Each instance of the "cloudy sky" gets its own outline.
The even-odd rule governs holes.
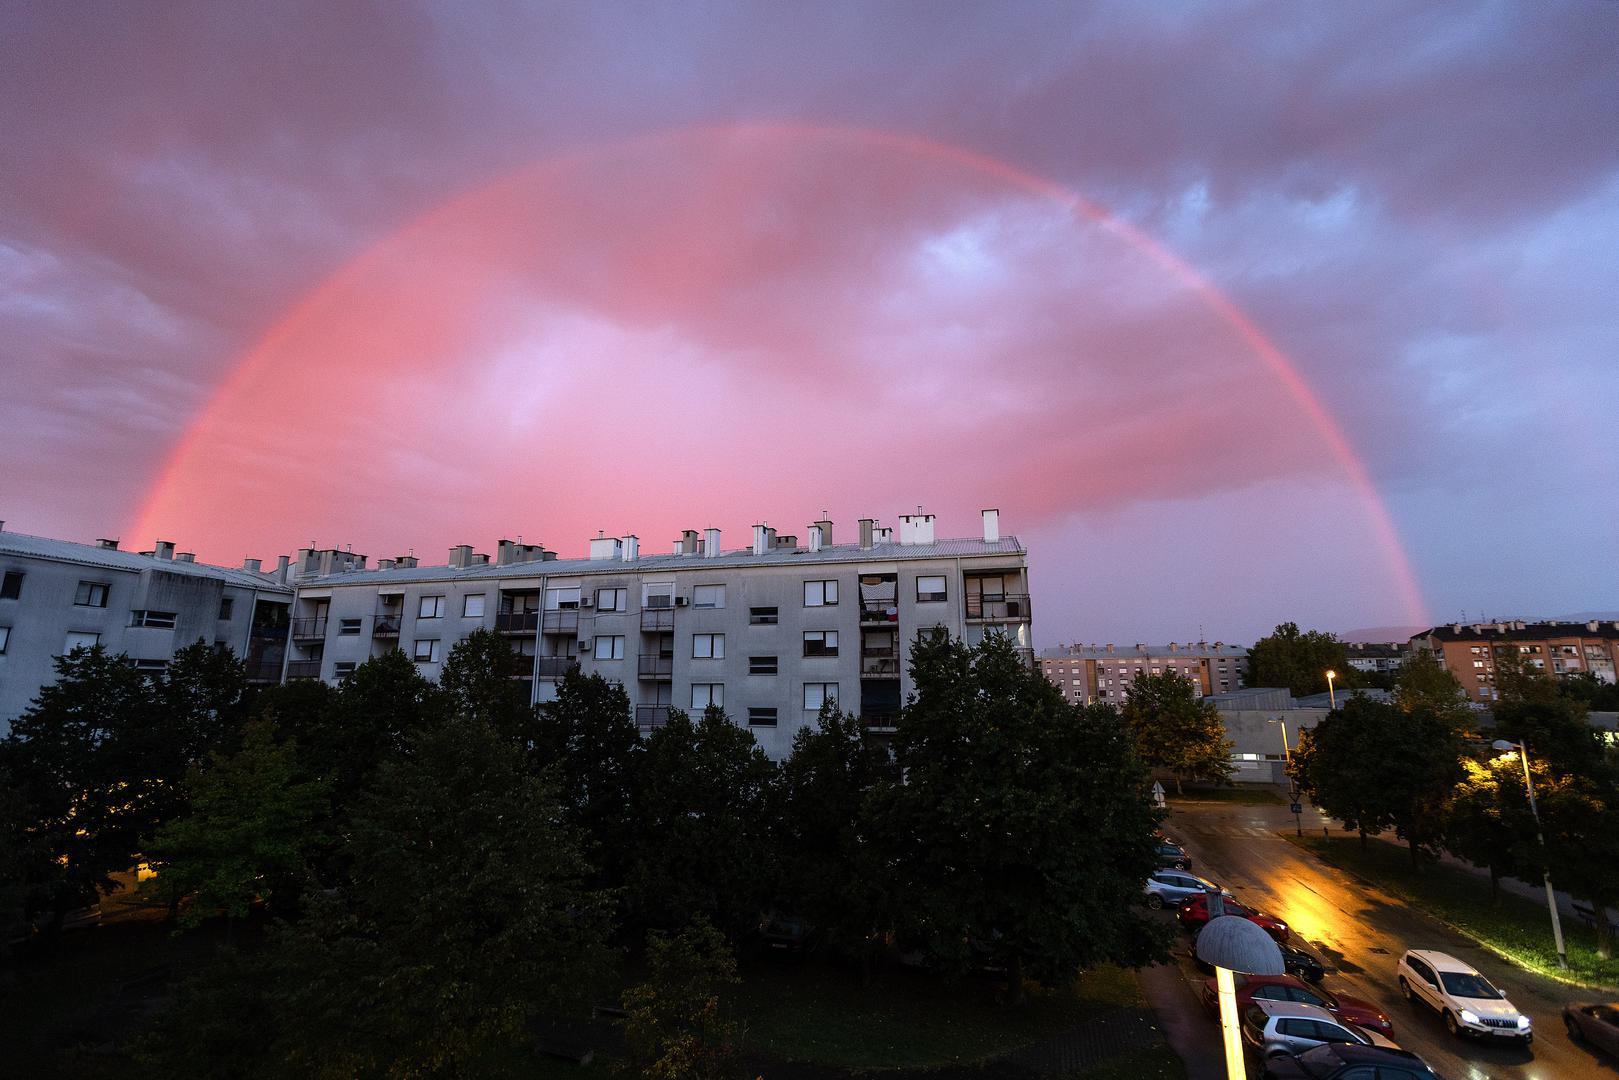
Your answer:
[[[1511,4],[361,4],[315,4],[16,4],[0,19],[0,517],[15,531],[147,548],[158,536],[226,565],[310,543],[442,562],[447,546],[517,536],[574,555],[601,529],[664,551],[681,528],[719,527],[736,547],[756,520],[796,534],[825,510],[851,539],[857,518],[932,510],[943,535],[973,535],[987,506],[1030,548],[1038,641],[1251,640],[1282,619],[1328,629],[1619,608],[1619,4]]]

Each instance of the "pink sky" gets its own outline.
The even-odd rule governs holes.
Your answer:
[[[1345,13],[1263,5],[1162,7],[974,6],[479,8],[50,7],[25,5],[0,33],[0,317],[11,390],[0,402],[0,516],[15,530],[146,547],[158,536],[225,564],[316,542],[383,556],[524,536],[572,555],[600,528],[662,551],[681,528],[721,527],[736,546],[756,520],[796,533],[826,509],[849,537],[857,517],[935,510],[944,535],[971,535],[986,505],[1031,547],[1040,641],[1255,637],[1282,619],[1335,629],[1417,620],[1368,500],[1291,391],[1202,292],[1139,244],[1011,175],[1026,172],[1100,206],[1186,263],[1272,340],[1331,414],[1381,494],[1437,618],[1619,607],[1619,571],[1604,557],[1619,529],[1603,462],[1612,461],[1619,158],[1611,126],[1619,13],[1600,6],[1480,11],[1401,5]],[[917,152],[924,139],[962,152]]]

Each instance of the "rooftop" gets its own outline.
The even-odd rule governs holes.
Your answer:
[[[1174,658],[1245,658],[1247,653],[1246,648],[1221,642],[1189,642],[1158,645],[1139,643],[1128,646],[1108,644],[1104,645],[1061,645],[1055,648],[1043,650],[1039,656],[1043,660],[1087,659]]]
[[[1420,643],[1422,639],[1431,638],[1440,641],[1518,641],[1573,637],[1598,637],[1606,639],[1619,638],[1619,622],[1612,621],[1566,622],[1556,621],[1530,622],[1518,621],[1465,624],[1448,624],[1434,627],[1413,637],[1413,643]]]
[[[8,554],[136,573],[149,570],[158,570],[181,575],[220,579],[231,585],[290,594],[293,589],[278,582],[270,575],[251,571],[141,553],[103,546],[34,536],[8,531],[0,531],[0,555]]]

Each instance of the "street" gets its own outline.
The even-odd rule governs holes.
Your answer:
[[[1599,999],[1601,993],[1568,987],[1517,968],[1432,919],[1322,863],[1277,835],[1294,829],[1294,817],[1281,805],[1249,806],[1172,800],[1163,831],[1183,844],[1195,862],[1193,871],[1226,887],[1240,899],[1286,920],[1299,944],[1318,955],[1328,970],[1324,986],[1377,1004],[1394,1022],[1396,1042],[1422,1056],[1441,1076],[1457,1080],[1507,1077],[1546,1080],[1619,1077],[1619,1062],[1569,1041],[1561,1020],[1561,1008],[1567,1001]],[[1438,1015],[1408,1004],[1398,990],[1393,968],[1406,948],[1435,948],[1470,963],[1506,992],[1509,998],[1534,1021],[1535,1040],[1529,1048],[1455,1040],[1446,1033]],[[1306,804],[1302,827],[1319,832],[1324,821]],[[1182,961],[1182,976],[1201,985],[1204,978],[1187,958]]]

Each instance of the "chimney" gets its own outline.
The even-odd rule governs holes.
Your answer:
[[[833,522],[829,519],[824,518],[814,523],[821,528],[822,545],[828,547],[833,546]]]
[[[119,546],[119,540],[115,539],[100,538],[96,540],[96,546],[101,549],[108,550],[117,550]]]
[[[479,565],[488,565],[490,561],[490,555],[481,553],[476,553],[471,556],[470,565],[478,566]]]
[[[766,525],[756,523],[753,527],[753,542],[752,553],[756,556],[765,554],[769,549],[767,535],[768,531]]]
[[[395,557],[396,565],[401,568],[413,568],[417,567],[419,562],[418,558],[413,555]]]
[[[395,565],[395,560],[390,558],[380,558],[378,564],[378,569],[382,571],[388,571],[393,569]]]
[[[986,544],[998,543],[1000,538],[999,525],[999,509],[986,509],[981,512],[983,527],[983,539]]]
[[[1599,622],[1593,620],[1586,623],[1586,628],[1588,632],[1595,633],[1599,630]]]
[[[859,549],[868,551],[873,545],[873,538],[875,519],[861,518],[858,523],[859,527]]]
[[[639,556],[639,543],[638,536],[634,534],[628,534],[621,539],[621,561],[628,562],[635,562]]]
[[[169,541],[159,540],[156,541],[153,554],[155,558],[163,560],[173,560],[175,549],[175,544]]]
[[[505,566],[516,562],[516,544],[512,541],[505,539],[497,541],[496,566]]]
[[[1172,641],[1169,644],[1169,648],[1171,652],[1178,652],[1178,643]]]
[[[247,572],[254,573],[260,573],[262,564],[260,559],[254,558],[244,558],[242,569]]]
[[[176,561],[187,563],[195,563],[195,553],[183,552],[176,555]]]
[[[1512,627],[1517,630],[1523,630],[1526,628],[1524,622],[1520,620],[1512,622]]]
[[[877,544],[888,544],[892,542],[892,529],[888,527],[877,527],[874,532],[874,539]]]
[[[698,551],[698,531],[687,529],[682,532],[679,551],[683,555],[696,555]]]
[[[927,545],[935,542],[934,529],[935,515],[918,512],[911,515],[901,515],[899,519],[900,541],[901,546]]]
[[[1115,653],[1115,646],[1113,643],[1109,643],[1105,646],[1107,654],[1111,655]]]
[[[815,524],[808,525],[808,548],[812,553],[821,550],[823,543],[821,530],[819,525]]]
[[[721,530],[711,527],[704,530],[704,557],[711,558],[719,556],[721,552]]]
[[[282,555],[277,558],[277,567],[275,573],[275,578],[279,583],[286,584],[288,580],[290,559],[289,556]]]
[[[449,548],[448,565],[452,568],[460,569],[469,565],[472,554],[471,545],[462,544]]]
[[[774,549],[779,550],[797,550],[797,537],[794,535],[781,535],[775,537],[773,545]]]
[[[615,537],[606,537],[604,532],[599,531],[598,536],[589,541],[589,558],[596,561],[607,560],[618,560],[620,556],[620,541]]]

